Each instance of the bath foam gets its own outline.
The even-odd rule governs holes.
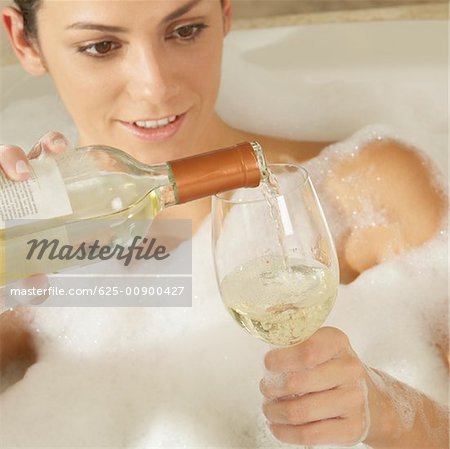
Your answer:
[[[183,448],[268,448],[283,447],[267,431],[261,409],[262,398],[258,388],[259,379],[264,376],[263,357],[268,347],[239,328],[223,309],[215,282],[210,247],[210,222],[208,218],[193,240],[194,291],[192,308],[178,309],[36,309],[34,327],[39,336],[39,360],[27,373],[24,379],[0,396],[1,430],[0,447],[28,448],[37,446],[49,448],[78,447]],[[287,82],[284,93],[271,88],[284,84],[284,76],[294,79],[288,66],[273,74],[267,67],[261,68],[254,54],[245,63],[252,67],[249,79],[235,85],[227,72],[246,73],[246,66],[238,65],[243,56],[230,43],[225,64],[224,92],[234,92],[225,105],[222,99],[218,109],[246,129],[249,123],[256,131],[277,133],[286,137],[340,140],[363,126],[376,121],[385,121],[402,128],[401,132],[413,148],[423,148],[441,169],[446,166],[446,138],[443,128],[444,109],[439,98],[426,90],[428,84],[412,72],[406,84],[404,72],[397,75],[397,84],[373,78],[370,82],[340,79],[336,80],[333,72],[308,73],[308,84],[299,90]],[[444,314],[432,313],[427,309],[447,311],[447,237],[444,231],[433,240],[411,252],[367,271],[351,284],[341,287],[335,308],[326,324],[339,327],[348,334],[355,350],[364,362],[418,388],[441,403],[447,400],[448,372],[434,344],[433,329],[446,318]],[[6,121],[2,121],[2,134],[8,142],[21,143],[28,149],[40,135],[48,130],[48,123],[62,123],[57,129],[66,132],[72,124],[42,113],[42,102],[48,105],[46,113],[52,110],[55,98],[10,103]],[[34,135],[23,134],[23,122],[17,123],[17,116],[26,117]],[[248,106],[235,99],[246,97],[253,85]],[[396,96],[391,96],[392,90],[407,85]],[[298,108],[285,105],[295,100]],[[260,34],[253,35],[260,46]],[[344,144],[342,150],[354,151]],[[289,39],[292,30],[284,30]],[[345,109],[339,108],[340,102],[345,102]],[[270,35],[266,43],[274,43]]]
[[[262,359],[267,346],[240,330],[222,308],[214,283],[210,255],[202,258],[198,251],[194,251],[194,267],[204,266],[202,271],[195,270],[195,299],[193,309],[69,309],[36,309],[35,326],[39,326],[41,339],[41,360],[30,369],[25,378],[2,396],[2,441],[20,447],[26,447],[38,441],[46,447],[65,447],[61,444],[83,447],[85,438],[95,445],[134,447],[279,447],[266,429],[259,409],[262,400],[258,390],[258,381],[263,375]],[[436,243],[416,253],[370,270],[349,286],[342,286],[336,307],[327,325],[338,325],[348,333],[356,351],[366,362],[424,390],[439,400],[445,399],[446,369],[433,352],[424,332],[418,325],[423,297],[433,299],[436,270],[423,278],[419,291],[410,296],[419,286],[410,286],[402,293],[415,271],[414,260],[440,257]],[[210,243],[210,224],[208,219],[194,239],[197,249]],[[54,432],[54,424],[71,422],[71,431]],[[16,415],[21,415],[21,425],[27,425],[29,432],[19,433]],[[45,403],[47,412],[42,418],[35,403]],[[392,347],[400,334],[405,336],[398,349]],[[393,288],[383,287],[390,281],[397,280]],[[380,316],[384,319],[378,329],[372,324],[379,322]],[[106,423],[103,417],[106,409],[110,411]],[[86,427],[86,415],[93,425]],[[443,260],[438,258],[436,266],[442,265]],[[408,305],[406,314],[404,310],[405,301]],[[391,300],[398,301],[392,308]]]
[[[214,281],[211,255],[203,249],[210,244],[210,224],[208,219],[194,238],[194,305],[192,309],[37,309],[35,323],[41,337],[41,360],[30,369],[25,378],[2,396],[2,441],[24,448],[38,441],[46,447],[61,447],[61,443],[82,447],[86,440],[95,445],[134,447],[281,447],[266,430],[260,407],[262,399],[258,391],[258,383],[263,374],[262,358],[267,347],[238,328],[222,308]],[[356,351],[365,361],[419,388],[442,403],[446,389],[446,370],[427,338],[426,329],[420,322],[423,300],[439,302],[437,293],[443,289],[445,254],[443,236],[398,259],[369,270],[349,286],[341,286],[337,304],[327,324],[338,326],[348,333]],[[50,412],[40,419],[35,402],[46,403]],[[71,422],[71,432],[51,430],[59,423],[62,430],[64,422]],[[15,417],[21,415],[21,426],[26,425],[30,431],[20,434]],[[410,282],[417,269],[422,274],[421,282]],[[102,416],[105,410],[111,411],[106,422]],[[404,336],[397,348],[391,343]],[[93,425],[86,427],[86,415]]]

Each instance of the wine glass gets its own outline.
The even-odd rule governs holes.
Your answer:
[[[334,305],[339,279],[339,271],[335,249],[326,220],[311,180],[304,168],[293,164],[275,164],[269,166],[272,175],[256,189],[243,188],[219,194],[213,198],[212,221],[214,260],[217,280],[224,305],[238,323],[254,336],[274,345],[287,346],[306,340],[322,325]]]
[[[268,166],[272,174],[256,189],[238,189],[213,196],[212,220],[213,250],[216,276],[223,302],[234,319],[252,335],[273,345],[282,346],[293,345],[309,338],[323,323],[334,305],[339,281],[339,271],[336,253],[326,220],[313,185],[305,169],[294,164],[276,164]]]

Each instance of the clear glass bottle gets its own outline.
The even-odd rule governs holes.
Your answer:
[[[120,150],[99,146],[80,147],[57,155],[44,154],[31,162],[33,172],[30,180],[23,182],[10,181],[0,174],[0,221],[0,265],[4,276],[0,281],[1,285],[32,274],[57,272],[65,268],[93,263],[88,260],[49,260],[45,258],[33,261],[26,258],[31,240],[56,239],[62,244],[74,245],[80,242],[93,241],[100,235],[107,244],[125,244],[138,233],[142,235],[156,215],[165,208],[240,187],[256,187],[267,175],[268,170],[264,155],[259,144],[255,142],[244,142],[234,146],[157,165],[142,164]]]

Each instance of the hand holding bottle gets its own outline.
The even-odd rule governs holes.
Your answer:
[[[136,237],[146,235],[153,219],[165,208],[238,187],[255,187],[267,175],[266,162],[260,146],[255,142],[244,142],[236,145],[157,165],[145,165],[121,150],[103,146],[88,146],[72,149],[63,155],[55,154],[51,157],[39,158],[32,163],[33,173],[32,181],[21,185],[9,181],[4,197],[0,197],[0,210],[3,220],[12,220],[4,237],[5,247],[8,251],[8,266],[0,283],[10,284],[19,278],[36,273],[57,273],[67,269],[86,265],[117,256],[116,248],[122,251]],[[16,161],[20,168],[24,168],[24,160]],[[32,150],[32,157],[43,149]],[[97,242],[99,233],[104,242]],[[97,244],[90,246],[91,241]]]
[[[50,132],[44,135],[27,155],[22,149],[14,145],[0,145],[0,168],[6,175],[9,178],[16,181],[23,181],[29,178],[30,172],[30,168],[28,160],[36,158],[44,151],[51,153],[59,153],[65,150],[69,147],[69,143],[65,136],[57,132]]]
[[[50,132],[43,136],[27,155],[22,149],[14,145],[0,145],[0,170],[4,172],[7,177],[15,181],[24,181],[29,178],[31,170],[28,160],[39,157],[43,151],[56,154],[65,150],[69,147],[69,143],[66,137],[60,133],[56,132]],[[40,274],[36,274],[24,280],[23,283],[26,288],[31,288],[42,289],[48,286],[48,281],[47,276]],[[38,295],[33,297],[22,298],[21,302],[32,303],[41,303],[46,299],[47,295]],[[3,296],[3,289],[0,289],[0,314],[3,310],[3,306],[6,302]],[[2,263],[0,256],[0,266]]]

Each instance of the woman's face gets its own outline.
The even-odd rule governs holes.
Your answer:
[[[214,105],[219,87],[223,38],[230,17],[224,16],[220,0],[162,0],[130,1],[126,0],[64,1],[44,0],[37,16],[38,37],[40,53],[61,97],[77,126],[80,145],[103,144],[121,148],[143,161],[155,163],[193,153],[196,146],[205,143],[205,135],[213,129],[217,118],[214,112]]]

